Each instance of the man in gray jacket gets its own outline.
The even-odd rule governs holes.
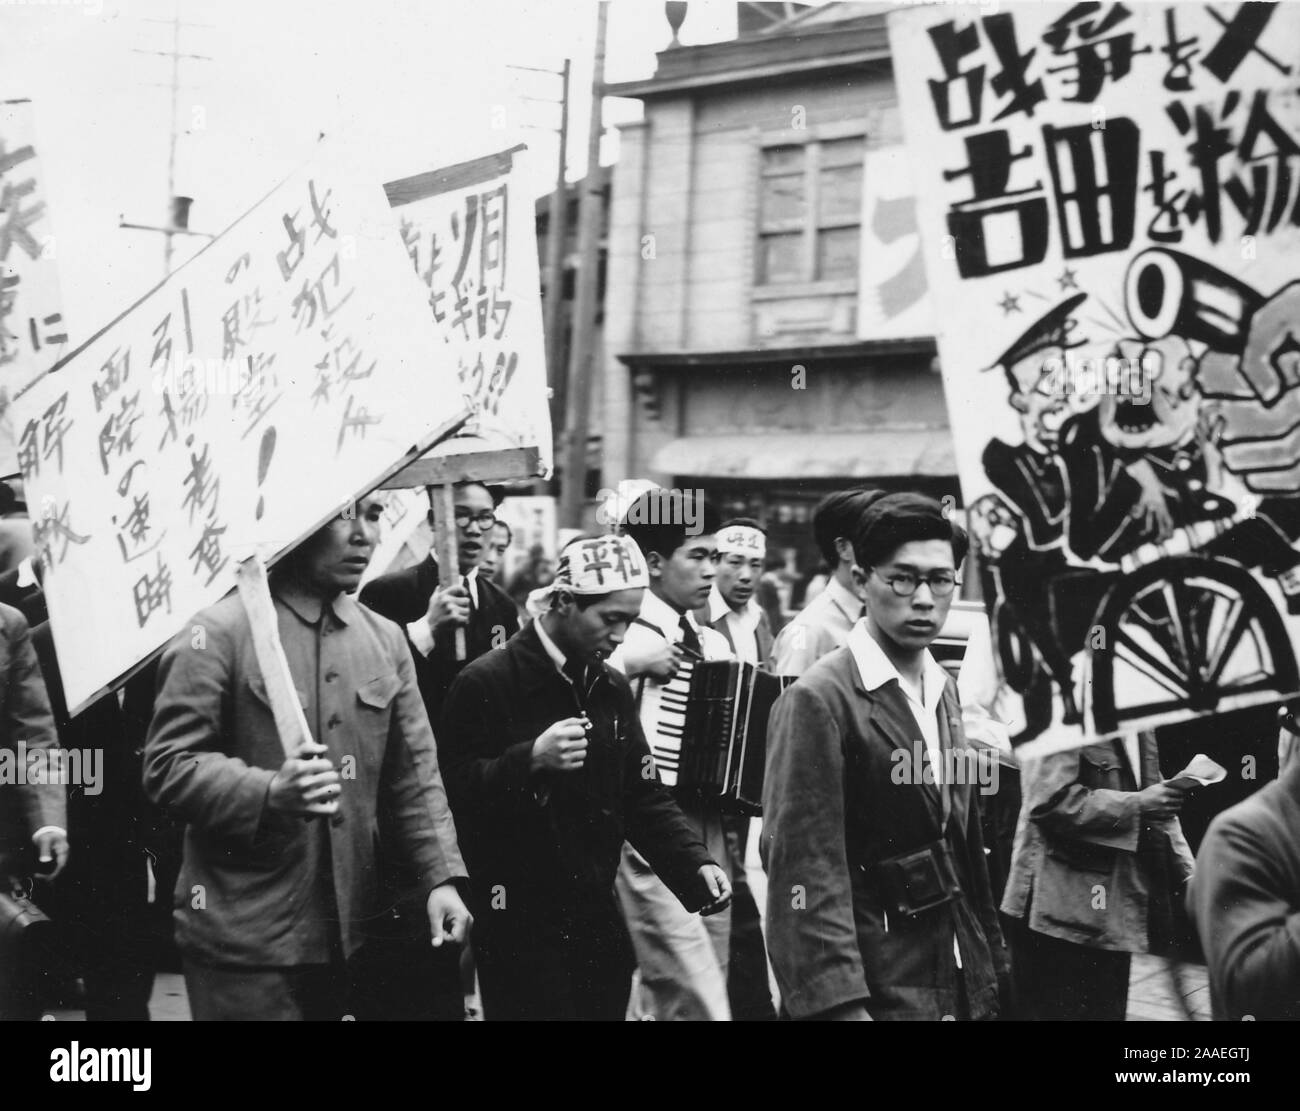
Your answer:
[[[1131,954],[1151,952],[1156,938],[1172,928],[1172,908],[1191,872],[1192,858],[1177,818],[1186,793],[1161,779],[1155,735],[1147,732],[1128,740],[1097,744],[1022,762],[1023,802],[1001,911],[1009,917],[1015,1017],[1026,1020],[1125,1020]]]
[[[278,567],[271,580],[279,633],[313,741],[286,760],[258,664],[246,610],[235,593],[196,616],[162,655],[157,705],[146,744],[144,778],[148,796],[186,821],[185,854],[176,892],[177,942],[182,954],[191,1006],[195,1019],[329,1019],[349,1011],[359,986],[349,984],[347,962],[359,950],[376,915],[377,857],[383,844],[396,851],[426,898],[433,945],[463,941],[471,919],[452,881],[465,878],[431,732],[404,636],[399,627],[356,603],[347,592],[355,590],[377,540],[382,505],[369,497],[310,537]]]

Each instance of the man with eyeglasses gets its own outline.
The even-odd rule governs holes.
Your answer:
[[[371,579],[359,594],[362,604],[404,627],[415,666],[416,676],[430,722],[438,723],[448,690],[466,665],[492,649],[502,647],[519,629],[517,606],[478,569],[496,522],[495,508],[500,499],[483,483],[469,482],[456,485],[453,501],[457,544],[457,574],[446,583],[432,551],[422,563]],[[374,945],[372,979],[387,985],[385,1011],[396,1019],[460,1019],[465,1015],[460,970],[452,954],[432,951],[423,937],[419,908],[409,897],[410,883],[394,869],[383,879],[396,908],[389,934]],[[466,659],[456,659],[455,629],[465,628]]]
[[[455,486],[454,508],[458,559],[457,576],[450,582],[444,582],[433,552],[420,564],[375,578],[362,589],[360,602],[404,627],[411,645],[430,721],[439,721],[444,698],[456,676],[470,662],[490,649],[502,646],[519,628],[517,609],[508,596],[478,571],[497,522],[495,508],[500,499],[483,483],[469,482]],[[455,629],[465,628],[466,659],[456,660]]]
[[[868,611],[849,633],[847,645],[822,658],[779,698],[771,714],[763,798],[763,855],[768,875],[768,948],[785,1007],[795,1019],[981,1019],[997,1017],[1009,963],[985,862],[972,762],[955,685],[928,650],[944,623],[969,541],[928,496],[899,493],[879,496],[864,510],[852,541],[856,578],[865,591]]]

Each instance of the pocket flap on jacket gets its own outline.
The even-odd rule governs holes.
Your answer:
[[[1120,771],[1125,767],[1109,746],[1089,746],[1079,749],[1080,759],[1100,772]]]
[[[265,683],[261,675],[249,675],[246,681],[250,690],[255,697],[270,709],[271,706]],[[305,709],[310,705],[306,694],[302,690],[294,688],[301,707]]]
[[[399,689],[401,684],[397,674],[392,674],[374,679],[363,684],[358,688],[357,697],[364,704],[376,709],[384,709],[389,706]]]

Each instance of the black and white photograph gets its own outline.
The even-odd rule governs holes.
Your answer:
[[[970,1047],[1034,1056],[1064,1036],[1091,1048],[1079,1092],[1240,1087],[1286,1059],[1254,1044],[1258,1022],[1300,1019],[1300,2],[1025,0],[750,2],[688,0],[0,0],[0,1019],[44,1026],[35,1079],[150,1091],[166,1022],[768,1022],[761,1047],[795,1054],[807,1022],[975,1022]],[[865,1033],[861,1053],[892,1054],[907,1042]]]

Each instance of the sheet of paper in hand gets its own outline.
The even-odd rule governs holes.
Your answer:
[[[393,215],[379,185],[351,185],[351,175],[320,164],[295,173],[203,251],[14,401],[19,457],[41,553],[56,648],[70,706],[78,706],[120,678],[185,626],[186,619],[233,587],[236,561],[256,551],[269,560],[288,550],[465,418],[454,358],[434,332],[420,284],[412,280]]]
[[[429,454],[434,457],[530,448],[538,450],[537,472],[549,477],[552,466],[552,443],[542,322],[534,203],[525,185],[526,148],[521,146],[388,183],[384,187],[396,212],[411,265],[424,285],[428,312],[446,349],[452,353],[463,391],[474,413],[470,421],[453,437]],[[527,477],[516,473],[479,474],[482,480]]]
[[[53,234],[33,125],[33,107],[30,101],[0,102],[0,475],[16,474],[18,469],[11,401],[28,383],[55,364],[64,353],[68,338],[62,312]]]
[[[1052,748],[1282,701],[1300,694],[1296,659],[1300,604],[1300,242],[1300,114],[1294,46],[1300,39],[1300,6],[1267,4],[1008,4],[996,12],[942,5],[894,10],[889,16],[894,72],[917,192],[928,284],[940,313],[938,341],[959,465],[1002,680],[1024,700],[1029,727],[1019,739]]]

